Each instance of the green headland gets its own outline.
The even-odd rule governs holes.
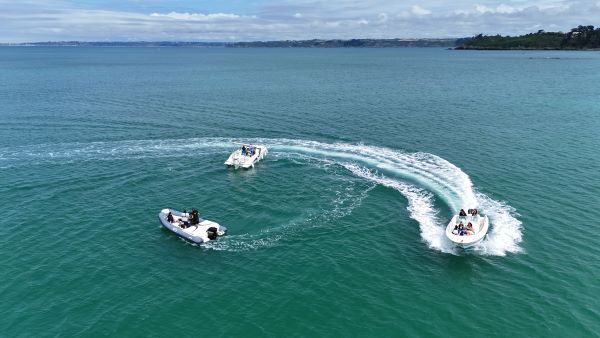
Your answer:
[[[555,50],[596,50],[600,49],[600,28],[594,28],[594,26],[583,26],[581,25],[567,33],[559,32],[547,32],[540,30],[537,32],[519,36],[506,36],[496,35],[492,36],[480,34],[469,39],[465,39],[456,49],[485,50],[538,50],[542,49]]]

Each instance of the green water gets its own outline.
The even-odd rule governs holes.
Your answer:
[[[247,336],[251,337],[316,336],[594,337],[600,334],[599,286],[600,102],[600,54],[589,52],[485,52],[432,49],[321,49],[41,48],[0,48],[0,197],[3,213],[0,223],[0,336]],[[161,228],[156,215],[163,208],[199,208],[201,216],[228,226],[228,235],[205,245],[192,245]],[[471,252],[456,250],[444,237],[443,228],[457,208],[477,205],[491,220],[490,236]],[[255,169],[234,171],[222,163],[240,142],[265,143],[270,153]]]

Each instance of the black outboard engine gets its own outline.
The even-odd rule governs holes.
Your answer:
[[[217,237],[217,231],[218,231],[216,227],[211,227],[207,229],[207,237],[211,240],[215,240]]]

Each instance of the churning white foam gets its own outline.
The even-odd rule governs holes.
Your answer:
[[[408,201],[407,209],[411,217],[419,223],[421,235],[430,248],[436,249],[446,253],[454,252],[454,249],[449,242],[444,240],[445,233],[443,228],[437,217],[437,212],[434,207],[433,200],[433,195],[429,192],[409,184],[388,178],[382,175],[375,174],[366,168],[350,163],[343,164],[343,166],[357,176],[377,183],[396,190],[406,197]]]
[[[421,152],[409,153],[382,147],[342,143],[330,144],[313,141],[280,139],[274,140],[256,140],[270,145],[273,149],[288,152],[306,153],[321,156],[328,161],[332,161],[343,166],[355,175],[394,189],[407,198],[410,217],[419,222],[422,238],[431,248],[450,253],[458,253],[445,235],[445,222],[440,221],[433,202],[434,195],[444,201],[451,210],[476,207],[490,218],[491,228],[488,238],[472,250],[477,253],[489,255],[504,255],[508,252],[521,252],[519,245],[522,239],[522,229],[515,210],[506,203],[494,200],[488,196],[475,190],[469,176],[452,163],[436,155]],[[386,177],[380,172],[389,173]]]
[[[504,255],[508,252],[514,253],[523,251],[519,245],[522,239],[522,223],[516,218],[517,214],[515,209],[504,202],[494,200],[482,193],[476,193],[481,210],[485,211],[490,220],[491,226],[487,239],[479,244],[475,249],[482,254],[497,255]]]

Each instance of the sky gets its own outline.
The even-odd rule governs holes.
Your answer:
[[[240,41],[303,39],[398,38],[451,38],[472,36],[479,33],[508,35],[523,34],[540,30],[553,31],[567,31],[579,25],[600,26],[600,0],[574,1],[548,0],[506,0],[502,1],[480,0],[461,0],[449,1],[435,0],[405,1],[383,0],[330,0],[324,1],[302,0],[220,0],[28,0],[0,0],[0,42],[81,41]]]

